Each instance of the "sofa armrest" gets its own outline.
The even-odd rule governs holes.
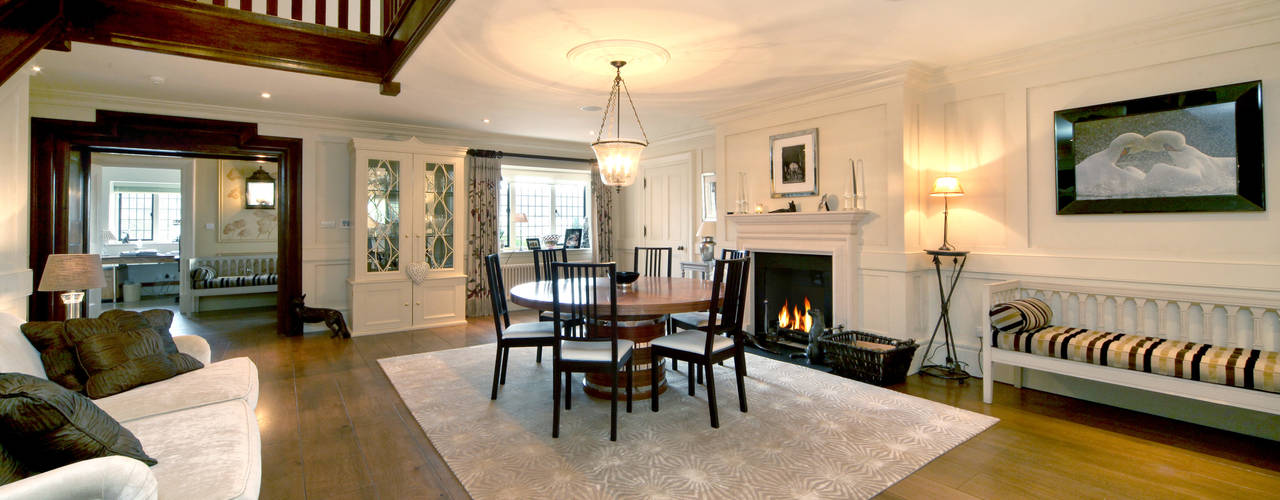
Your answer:
[[[46,499],[78,499],[97,498],[111,500],[129,500],[156,499],[158,492],[157,480],[148,466],[141,461],[121,456],[110,456],[81,461],[0,486],[0,500],[37,498]]]
[[[211,348],[207,341],[201,337],[196,335],[175,335],[173,339],[179,351],[191,356],[203,364],[207,365],[211,363]]]

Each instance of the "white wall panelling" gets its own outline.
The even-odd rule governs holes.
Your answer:
[[[6,312],[23,319],[27,318],[27,301],[33,289],[33,277],[29,266],[29,193],[30,189],[29,176],[30,119],[29,110],[29,78],[25,71],[20,71],[0,86],[0,197],[6,201],[0,212],[0,227],[6,228],[0,235],[0,312]]]

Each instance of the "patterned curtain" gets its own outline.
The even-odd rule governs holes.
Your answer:
[[[600,177],[598,164],[593,162],[592,175],[593,214],[594,218],[592,226],[595,233],[593,242],[596,261],[601,263],[614,261],[612,245],[613,228],[612,221],[612,212],[615,188],[604,185]]]
[[[467,202],[470,213],[467,222],[467,237],[468,253],[466,260],[467,283],[466,290],[466,313],[468,317],[490,315],[492,310],[487,280],[484,271],[484,256],[497,252],[497,199],[501,174],[501,153],[496,151],[468,150],[466,172]]]

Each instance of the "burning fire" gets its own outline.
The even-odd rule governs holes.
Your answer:
[[[807,296],[804,300],[804,307],[802,312],[798,305],[793,306],[789,305],[789,301],[785,301],[778,315],[778,327],[792,330],[808,332],[812,324],[812,319],[809,313],[810,307],[810,302]]]

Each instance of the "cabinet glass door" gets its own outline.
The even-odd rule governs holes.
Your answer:
[[[401,166],[399,160],[369,159],[367,169],[367,196],[366,219],[367,235],[367,271],[371,273],[398,271],[400,262],[400,180]]]
[[[425,226],[424,237],[424,261],[433,269],[450,269],[454,267],[454,208],[455,184],[453,164],[426,162],[424,169],[424,222]]]

